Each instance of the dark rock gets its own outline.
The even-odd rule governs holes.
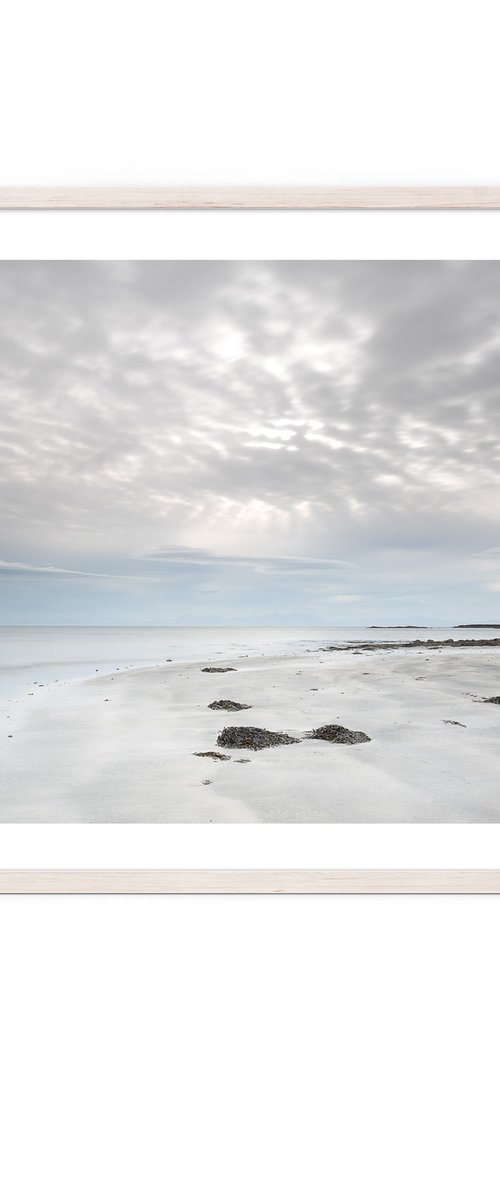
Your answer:
[[[500,638],[455,639],[450,638],[442,640],[429,639],[425,640],[416,639],[411,641],[377,642],[363,642],[347,644],[337,644],[322,648],[323,651],[347,651],[356,652],[361,650],[368,651],[416,648],[426,648],[437,650],[444,648],[457,648],[500,647]]]
[[[194,752],[194,756],[200,757],[204,757],[210,758],[214,760],[226,761],[230,761],[230,756],[213,751],[207,752]]]
[[[238,711],[251,708],[250,705],[229,700],[221,700],[212,702],[208,706],[209,709],[215,710]]]
[[[257,750],[284,744],[290,744],[297,743],[300,739],[295,738],[281,732],[277,733],[256,727],[241,727],[234,726],[224,728],[217,738],[217,744],[221,746]]]
[[[459,726],[465,728],[466,728],[466,725],[458,721],[449,719],[443,719],[443,723],[449,724],[450,725]]]
[[[200,670],[205,673],[226,673],[230,671],[235,671],[237,668],[223,667],[207,667]]]
[[[354,731],[337,724],[330,724],[317,728],[306,735],[308,738],[344,744],[355,744],[359,743],[370,742],[371,738],[361,731]]]
[[[495,704],[499,704],[500,706],[500,696],[491,696],[493,697],[485,698],[484,702],[489,703]]]

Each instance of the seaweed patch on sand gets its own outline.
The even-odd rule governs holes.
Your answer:
[[[328,724],[318,728],[305,735],[308,739],[327,741],[332,743],[353,745],[354,744],[370,742],[371,738],[362,731],[351,730],[339,724]]]
[[[217,745],[226,747],[259,750],[280,745],[297,743],[300,739],[292,737],[284,733],[271,731],[257,727],[243,727],[231,726],[223,729],[217,739]]]

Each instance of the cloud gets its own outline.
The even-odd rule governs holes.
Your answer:
[[[102,579],[119,579],[131,581],[135,579],[142,581],[153,582],[158,581],[153,577],[149,576],[125,575],[120,575],[112,573],[93,572],[75,569],[62,568],[49,565],[40,565],[21,562],[11,562],[0,559],[0,571],[12,572],[14,573],[23,572],[27,572],[31,574],[43,574],[68,576],[88,577]]]
[[[200,550],[192,550],[181,547],[174,547],[153,552],[144,556],[147,561],[160,562],[165,565],[194,565],[204,567],[248,567],[258,572],[277,573],[311,572],[318,570],[327,570],[347,568],[354,566],[351,562],[339,559],[285,556],[273,557],[216,554]]]
[[[405,604],[434,603],[437,613],[479,605],[473,556],[493,556],[498,534],[500,427],[498,384],[500,373],[499,262],[325,262],[5,262],[0,265],[0,492],[2,557],[37,575],[51,572],[28,564],[53,562],[52,574],[156,582],[156,575],[137,577],[138,563],[153,562],[166,589],[183,588],[188,611],[196,586],[218,572],[218,613],[244,612],[250,572],[263,615],[291,605],[312,619],[329,612],[321,580],[330,570],[350,575],[345,594],[356,607],[379,603],[388,616],[406,616]]]

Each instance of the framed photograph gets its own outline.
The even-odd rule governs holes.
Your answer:
[[[1,451],[0,642],[0,892],[500,892],[500,189],[144,189],[4,189],[0,191],[0,437]]]

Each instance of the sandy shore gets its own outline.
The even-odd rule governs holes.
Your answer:
[[[237,668],[228,674],[203,673],[204,663],[131,670],[77,682],[54,684],[11,706],[2,730],[0,822],[497,822],[500,818],[500,706],[480,702],[484,697],[500,694],[500,653],[499,649],[414,650],[314,653],[292,658],[245,658],[216,664]],[[215,750],[218,733],[227,725],[253,725],[299,737],[314,727],[337,722],[370,735],[371,742],[353,746],[308,740],[258,751],[229,750],[229,762],[196,757],[196,752]],[[209,710],[208,704],[223,698],[251,705],[250,710],[234,713]]]

